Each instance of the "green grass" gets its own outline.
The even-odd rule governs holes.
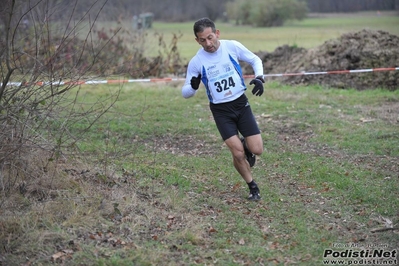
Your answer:
[[[378,216],[396,220],[398,202],[397,161],[395,168],[388,168],[399,156],[397,132],[398,125],[384,120],[380,108],[374,111],[375,121],[360,122],[359,108],[366,110],[399,103],[399,93],[380,90],[364,91],[324,89],[319,87],[291,87],[269,82],[264,97],[249,97],[264,137],[265,151],[253,169],[264,199],[259,203],[245,202],[247,188],[231,165],[230,153],[223,145],[211,120],[204,91],[187,101],[180,96],[180,88],[166,85],[123,85],[117,104],[105,118],[109,128],[94,128],[85,146],[96,145],[86,150],[95,158],[100,157],[106,147],[101,144],[105,139],[95,131],[107,130],[118,142],[114,156],[109,157],[114,172],[122,168],[134,173],[135,185],[131,188],[148,194],[150,201],[145,203],[145,224],[135,223],[136,231],[130,233],[129,239],[140,249],[106,249],[94,265],[128,265],[132,260],[138,263],[167,264],[219,263],[226,265],[274,261],[278,264],[290,261],[302,265],[318,265],[322,260],[323,250],[335,243],[348,243],[379,244],[393,247],[399,243],[391,233],[372,234],[369,230],[382,225],[374,223]],[[120,202],[122,212],[130,216],[135,202]],[[128,146],[136,151],[125,157],[118,157],[118,149],[124,151]],[[88,86],[82,91],[97,91],[93,95],[101,95],[102,88]],[[88,260],[79,257],[82,252],[75,252],[76,262]],[[143,239],[136,232],[144,232],[149,235]],[[123,191],[129,191],[129,185],[123,185]],[[140,116],[123,116],[122,114],[140,114]],[[132,144],[131,139],[136,136],[137,143]],[[117,227],[132,226],[115,223]],[[112,257],[106,260],[105,252]],[[94,249],[88,243],[87,250]],[[377,136],[390,136],[381,139]],[[204,145],[197,148],[198,142]]]
[[[337,38],[345,33],[364,29],[381,30],[389,32],[395,35],[399,35],[399,16],[391,13],[385,13],[381,16],[371,13],[366,12],[357,14],[343,14],[339,16],[331,16],[319,18],[308,18],[301,21],[293,21],[289,22],[283,27],[263,28],[259,28],[248,26],[237,26],[232,23],[228,23],[216,21],[217,28],[221,30],[221,39],[234,39],[241,42],[253,52],[264,51],[272,52],[279,46],[286,44],[306,48],[312,48],[321,45],[328,40]],[[178,43],[179,50],[183,58],[187,59],[194,55],[200,47],[195,41],[193,31],[193,22],[173,23],[154,22],[153,28],[149,30],[150,36],[152,32],[162,32],[166,40],[169,40],[173,34],[183,34]]]

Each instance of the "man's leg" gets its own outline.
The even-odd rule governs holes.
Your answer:
[[[244,147],[241,141],[237,135],[235,135],[224,141],[229,148],[232,154],[233,158],[233,163],[236,169],[245,181],[250,189],[250,195],[248,199],[253,200],[260,200],[259,189],[257,185],[253,179],[250,166],[246,158]],[[259,137],[252,136],[251,141],[252,145],[256,145],[256,141],[262,140],[261,139],[259,134]],[[260,148],[255,149],[256,154],[260,155],[262,153]],[[263,151],[263,144],[261,147]]]
[[[259,156],[260,155],[263,153],[263,142],[260,134],[255,134],[257,135],[254,135],[246,137],[245,138],[246,145],[250,152],[251,152],[254,154]]]
[[[254,135],[249,138],[250,144],[251,149],[248,148],[249,145],[247,144],[248,140],[243,137],[240,138],[241,141],[244,147],[244,151],[246,156],[246,158],[250,165],[250,167],[254,167],[256,160],[256,155],[260,155],[263,151],[263,145],[262,140],[260,134],[255,134],[257,135]],[[250,151],[254,149],[254,152]]]
[[[248,162],[247,162],[244,150],[244,148],[241,141],[237,135],[235,135],[224,141],[230,150],[232,154],[233,158],[233,162],[234,166],[239,173],[246,182],[249,183],[253,180],[250,167]]]

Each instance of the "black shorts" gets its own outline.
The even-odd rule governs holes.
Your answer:
[[[232,102],[217,104],[210,103],[210,109],[212,113],[218,129],[224,141],[229,138],[240,133],[244,137],[260,134],[260,131],[257,124],[248,101],[248,99],[244,93],[242,96]]]

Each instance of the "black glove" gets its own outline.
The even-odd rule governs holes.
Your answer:
[[[252,90],[252,94],[257,96],[261,96],[263,94],[264,90],[263,83],[264,83],[264,79],[260,76],[259,76],[249,82],[249,85],[255,84],[254,88]]]
[[[200,74],[196,77],[192,77],[191,81],[190,84],[191,82],[191,87],[195,90],[197,90],[199,87],[201,80],[201,74]]]

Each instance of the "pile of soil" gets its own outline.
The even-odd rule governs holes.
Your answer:
[[[286,45],[276,48],[273,53],[263,52],[256,53],[264,63],[264,74],[270,74],[312,72],[326,71],[366,69],[399,67],[399,37],[383,31],[365,30],[357,32],[344,34],[340,38],[327,41],[320,46],[309,50],[303,48],[293,47]],[[357,73],[345,74],[328,74],[314,75],[288,76],[273,78],[287,84],[299,84],[304,85],[317,84],[325,87],[344,88],[354,88],[359,90],[381,88],[392,90],[399,89],[399,71],[382,71],[380,72]],[[245,66],[243,71],[248,73],[251,68]]]

